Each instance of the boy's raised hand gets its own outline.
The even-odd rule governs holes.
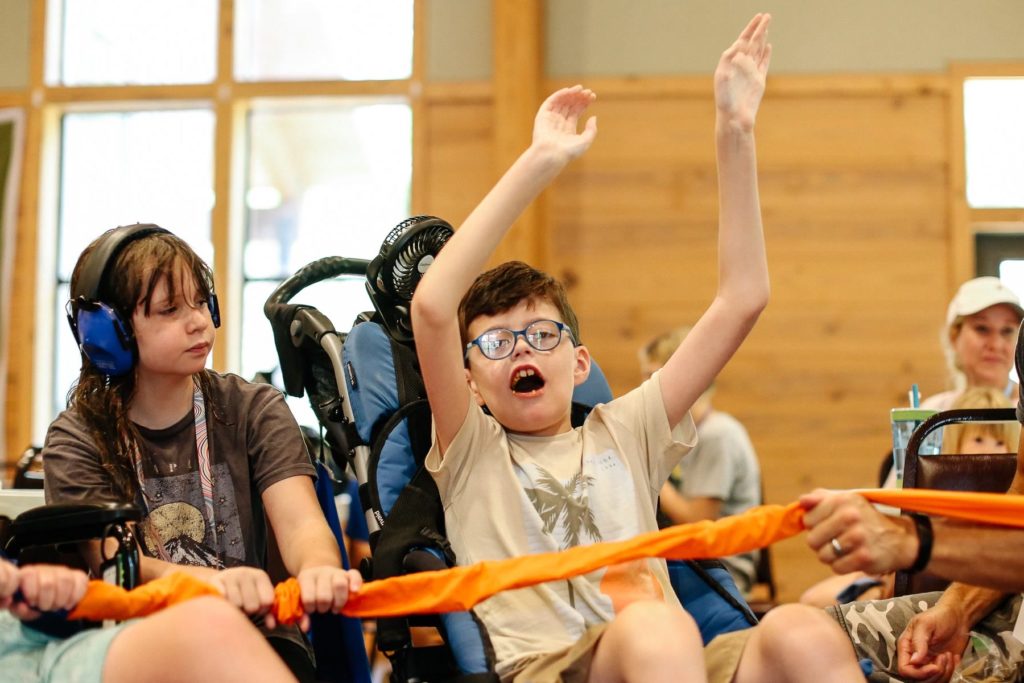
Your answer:
[[[716,107],[724,122],[745,131],[753,129],[759,105],[765,90],[765,84],[772,49],[767,40],[767,30],[772,17],[768,14],[756,14],[733,44],[722,54],[714,75]]]
[[[597,133],[597,117],[591,117],[586,123],[582,132],[577,131],[580,117],[587,108],[596,98],[595,93],[578,85],[570,87],[558,90],[546,99],[536,115],[533,134],[533,146],[560,156],[565,163],[580,156],[589,148]]]

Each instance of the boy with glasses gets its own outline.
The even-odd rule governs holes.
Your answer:
[[[532,143],[448,242],[417,288],[411,307],[417,350],[434,420],[434,442],[426,461],[442,497],[448,534],[460,565],[631,537],[655,529],[656,494],[674,466],[696,441],[688,409],[737,348],[767,302],[769,288],[757,190],[753,127],[768,68],[767,15],[757,15],[721,58],[715,76],[717,143],[722,197],[721,230],[722,267],[718,296],[664,369],[628,395],[594,409],[582,427],[573,429],[570,419],[573,387],[587,379],[591,362],[563,288],[555,279],[520,262],[507,263],[476,277],[517,216],[571,160],[586,152],[598,132],[592,117],[578,133],[579,120],[596,95],[580,86],[558,90],[543,103],[536,117]],[[720,636],[708,646],[705,664],[699,631],[673,594],[664,560],[639,560],[572,579],[498,594],[475,609],[489,631],[502,681],[687,681],[820,680],[825,669],[833,680],[863,680],[843,633],[818,611],[784,608],[758,628]]]

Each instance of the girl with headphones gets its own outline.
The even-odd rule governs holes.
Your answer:
[[[220,587],[227,599],[252,616],[261,617],[271,643],[301,680],[315,675],[307,642],[296,629],[277,628],[269,614],[274,588],[265,570],[269,523],[287,570],[298,578],[306,612],[339,611],[350,592],[362,585],[358,572],[342,570],[338,547],[317,503],[313,483],[315,473],[296,422],[278,389],[205,369],[220,319],[211,270],[184,241],[154,224],[137,224],[109,230],[83,251],[72,274],[68,318],[83,358],[79,379],[69,394],[68,406],[49,427],[43,454],[47,502],[134,501],[144,512],[139,528],[142,582],[176,571],[185,571]],[[102,571],[102,551],[96,543],[92,559],[94,570]]]

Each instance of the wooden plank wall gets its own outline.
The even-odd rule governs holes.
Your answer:
[[[943,76],[913,78],[773,78],[758,126],[760,180],[773,289],[771,304],[744,346],[718,379],[716,406],[737,416],[748,428],[762,462],[768,502],[786,503],[810,488],[872,486],[889,443],[888,408],[905,403],[907,389],[916,381],[926,395],[945,388],[938,334],[951,287],[949,279],[947,90]],[[635,351],[646,339],[677,324],[695,321],[715,291],[717,203],[713,137],[714,114],[710,78],[597,82],[600,133],[593,148],[563,174],[545,197],[545,268],[568,281],[586,340],[618,394],[639,382]],[[479,97],[460,101],[441,97],[429,104],[427,186],[421,210],[436,213],[458,224],[494,182],[490,100]],[[800,538],[775,546],[773,559],[782,598],[789,601],[828,572],[811,555]]]

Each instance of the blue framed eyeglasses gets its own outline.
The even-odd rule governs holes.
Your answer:
[[[514,349],[518,336],[522,336],[531,347],[539,351],[549,351],[557,347],[561,340],[563,332],[572,340],[572,333],[566,324],[552,320],[542,319],[534,322],[522,330],[514,330],[503,328],[497,328],[486,331],[466,345],[465,350],[466,358],[474,346],[478,347],[485,357],[494,360],[499,360],[510,356]]]

